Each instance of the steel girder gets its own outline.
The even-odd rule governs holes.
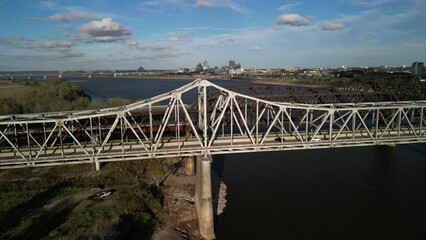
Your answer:
[[[117,161],[214,154],[290,150],[387,144],[401,144],[426,142],[425,101],[348,103],[332,104],[302,104],[270,101],[231,91],[204,80],[198,79],[193,82],[175,90],[152,98],[121,107],[97,110],[67,112],[0,116],[0,168],[33,167],[42,166]],[[182,96],[194,94],[198,97],[194,107],[184,102]],[[212,97],[207,94],[212,89],[217,93]]]

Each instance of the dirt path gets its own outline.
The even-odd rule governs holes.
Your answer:
[[[154,235],[152,239],[155,240],[165,240],[188,239],[194,240],[201,239],[198,227],[197,215],[195,205],[195,176],[175,176],[173,175],[168,177],[164,184],[165,206],[168,210],[165,223],[166,227]]]

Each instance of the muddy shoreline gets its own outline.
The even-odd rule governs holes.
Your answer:
[[[164,228],[155,234],[152,238],[154,240],[167,240],[184,239],[195,240],[202,239],[200,234],[196,209],[195,204],[195,182],[196,176],[188,176],[181,174],[169,176],[165,182],[164,181],[163,192],[165,197],[164,206],[167,210],[167,214]],[[212,192],[214,213],[215,217],[221,214],[225,211],[226,203],[226,184],[212,171]]]

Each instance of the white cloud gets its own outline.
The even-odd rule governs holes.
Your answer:
[[[56,8],[57,6],[56,2],[51,0],[48,0],[44,1],[40,1],[38,4],[41,8],[50,9],[50,10]]]
[[[63,54],[71,52],[72,47],[77,46],[76,42],[72,41],[56,41],[38,42],[34,40],[26,38],[20,35],[12,35],[12,36],[0,38],[0,45],[4,45],[11,48],[30,49],[45,51],[50,52],[55,52]]]
[[[173,42],[181,42],[188,41],[192,38],[190,36],[184,33],[175,33],[174,35],[166,39],[166,41]]]
[[[75,41],[57,41],[37,42],[33,40],[25,38],[19,35],[15,35],[5,38],[0,38],[0,44],[4,44],[12,48],[36,50],[47,53],[54,53],[54,55],[47,55],[46,57],[54,59],[61,59],[81,57],[84,55],[80,52],[72,51],[72,48],[77,45]]]
[[[262,47],[254,46],[256,47],[252,47],[250,50],[250,51],[255,52],[260,52],[268,50],[267,49]]]
[[[201,8],[216,8],[214,7],[221,8],[227,8],[237,12],[241,12],[242,13],[247,12],[237,1],[233,0],[198,0],[191,6]]]
[[[394,0],[352,0],[352,2],[354,2],[356,4],[367,7],[375,7],[384,5],[389,4],[400,2],[406,2],[408,1]]]
[[[0,37],[0,45],[2,44],[9,45],[16,44],[24,40],[26,40],[23,36],[19,35],[11,35],[13,36],[5,37]]]
[[[137,47],[138,45],[138,44],[135,40],[131,39],[126,39],[124,42],[125,45],[131,47]]]
[[[215,37],[211,38],[206,38],[204,42],[203,40],[202,43],[198,43],[197,47],[200,48],[209,48],[217,46],[226,46],[235,43],[237,39],[236,38],[237,36],[228,35],[224,35],[224,36]]]
[[[301,4],[301,2],[297,2],[288,4],[281,5],[278,9],[278,11],[288,11],[294,7],[295,6]]]
[[[65,22],[78,21],[88,19],[94,19],[95,17],[91,14],[87,12],[81,11],[72,11],[65,14],[57,13],[53,15],[43,18],[31,18],[32,20],[36,21],[40,21],[59,22]]]
[[[282,14],[277,18],[276,23],[278,25],[288,25],[301,27],[304,26],[308,26],[310,25],[310,21],[306,18],[298,14]]]
[[[213,8],[217,6],[213,3],[208,1],[203,1],[201,0],[196,2],[191,6],[199,8]]]
[[[132,29],[115,22],[110,18],[104,18],[99,21],[92,21],[79,27],[80,31],[86,34],[81,35],[77,35],[73,37],[77,40],[81,40],[91,42],[108,42],[121,41],[128,40],[132,34]]]
[[[142,3],[149,6],[154,6],[160,4],[160,2],[156,1],[149,1]]]
[[[83,57],[84,55],[83,53],[79,52],[73,52],[69,51],[71,52],[66,52],[61,55],[62,58],[72,58]]]
[[[217,0],[216,6],[217,5],[226,8],[228,8],[234,11],[243,13],[248,12],[241,6],[236,1],[232,0]]]
[[[346,27],[343,23],[337,22],[327,22],[322,25],[322,30],[326,31],[341,30],[345,29]]]
[[[71,47],[76,45],[75,42],[71,41],[48,41],[50,42],[36,43],[31,43],[20,46],[23,48],[36,49],[45,49],[50,50],[63,51],[67,49],[70,49]]]

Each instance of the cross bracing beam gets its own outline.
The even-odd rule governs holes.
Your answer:
[[[229,90],[204,80],[199,79],[174,91],[128,105],[116,108],[85,111],[0,116],[0,168],[32,167],[69,164],[91,163],[96,159],[101,162],[214,154],[292,150],[338,147],[361,146],[384,144],[402,144],[426,142],[426,101],[379,102],[325,104],[307,104],[269,101]],[[197,100],[195,105],[184,102],[185,97],[192,94]],[[212,99],[207,93],[208,90],[216,90],[218,95]]]

